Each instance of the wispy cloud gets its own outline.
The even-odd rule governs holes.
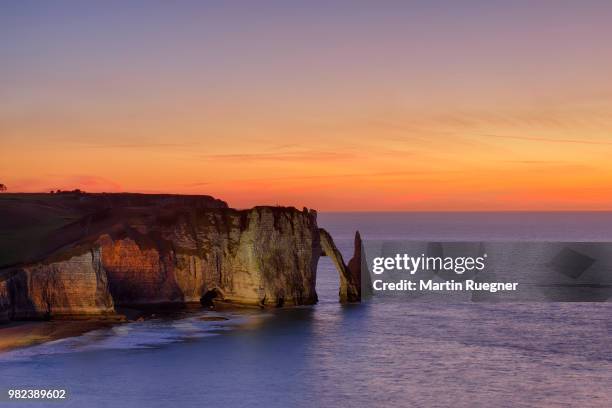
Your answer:
[[[294,181],[321,180],[362,179],[384,177],[418,177],[445,174],[460,174],[464,172],[460,170],[433,171],[427,170],[415,170],[413,171],[398,171],[376,172],[351,173],[337,174],[318,174],[306,175],[286,176],[272,177],[250,178],[227,180],[220,182],[203,182],[190,184],[189,186],[193,187],[218,184],[221,183],[242,183],[246,182],[251,183],[264,183]]]
[[[496,138],[507,139],[530,141],[544,142],[551,143],[566,143],[575,144],[598,145],[612,145],[612,142],[597,140],[573,139],[566,139],[554,138],[542,137],[520,136],[501,135],[489,134],[485,134],[481,136]]]
[[[86,143],[78,144],[80,147],[96,149],[136,149],[151,148],[155,149],[160,148],[192,148],[198,144],[192,143],[168,143],[148,142],[144,141],[140,143]]]
[[[192,183],[184,184],[185,187],[196,187],[207,186],[213,183],[209,182],[194,182]]]
[[[251,153],[214,154],[202,156],[202,159],[224,161],[228,160],[233,161],[247,161],[251,162],[262,161],[316,161],[335,160],[347,160],[356,158],[356,154],[349,152],[321,151],[295,151],[291,152],[273,152]]]

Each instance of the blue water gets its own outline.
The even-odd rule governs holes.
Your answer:
[[[470,407],[477,406],[549,406],[612,407],[612,307],[608,304],[567,303],[493,304],[398,304],[376,299],[361,305],[342,306],[337,303],[338,277],[328,259],[320,260],[317,290],[321,301],[315,307],[238,313],[215,313],[230,318],[225,321],[205,321],[198,319],[207,312],[126,324],[72,338],[0,354],[0,387],[68,388],[69,399],[52,406],[97,407],[114,406],[129,407],[201,407],[216,406],[231,407],[438,406]],[[612,214],[531,213],[485,214],[329,214],[319,214],[319,224],[328,229],[347,258],[351,254],[354,229],[358,227],[366,239],[513,240],[612,240]],[[41,407],[46,404],[17,402],[12,405]]]

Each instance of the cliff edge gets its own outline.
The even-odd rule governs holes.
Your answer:
[[[230,209],[224,202],[205,196],[170,196],[79,194],[75,197],[58,198],[41,195],[24,200],[27,204],[19,208],[4,202],[0,204],[0,212],[8,208],[13,212],[12,224],[20,233],[27,227],[35,229],[38,235],[13,244],[17,253],[6,246],[0,254],[0,320],[36,319],[63,316],[113,315],[117,306],[200,303],[207,305],[220,300],[236,304],[266,306],[290,306],[316,303],[316,273],[319,257],[328,254],[339,268],[341,285],[340,300],[344,302],[359,301],[358,281],[349,266],[345,265],[329,234],[317,227],[316,211],[289,207],[260,207],[244,210]],[[25,225],[15,215],[21,212],[38,213],[51,214],[53,220],[39,219],[36,225]]]

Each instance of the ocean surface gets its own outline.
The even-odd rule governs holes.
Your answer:
[[[0,392],[10,388],[67,388],[69,399],[57,403],[0,402],[7,406],[126,407],[439,407],[557,407],[612,407],[612,308],[610,303],[463,303],[451,304],[387,302],[377,298],[360,305],[341,305],[337,303],[338,277],[329,259],[321,258],[317,286],[320,302],[315,306],[291,309],[221,313],[204,311],[125,324],[79,336],[0,354]],[[359,229],[364,239],[579,241],[612,241],[612,213],[319,213],[319,224],[330,232],[346,258],[351,258],[354,230]],[[200,319],[212,315],[229,319],[214,321]]]

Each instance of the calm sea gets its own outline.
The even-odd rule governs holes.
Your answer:
[[[205,312],[126,324],[72,338],[0,354],[0,391],[9,387],[68,388],[69,399],[51,406],[90,407],[259,407],[410,407],[539,406],[612,407],[612,307],[607,304],[569,303],[491,304],[474,303],[444,304],[388,303],[376,298],[361,305],[342,306],[337,303],[338,277],[330,262],[324,257],[319,264],[318,290],[320,301],[315,307],[244,313],[216,313],[230,319],[225,321],[202,321]],[[494,240],[612,241],[612,213],[320,213],[319,224],[328,229],[347,258],[351,255],[354,230],[359,229],[365,239]],[[13,406],[45,406],[41,403],[13,402]]]

